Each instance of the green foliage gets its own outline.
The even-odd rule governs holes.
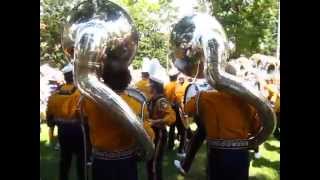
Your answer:
[[[213,13],[222,24],[224,26],[226,31],[229,38],[234,40],[236,47],[236,52],[232,55],[238,58],[240,54],[251,55],[255,53],[262,53],[270,55],[275,55],[276,51],[277,41],[277,32],[278,10],[278,0],[212,0],[213,8]]]
[[[114,2],[126,9],[132,18],[140,35],[139,42],[139,46],[133,64],[133,68],[141,68],[142,57],[157,58],[164,67],[166,64],[168,48],[168,34],[161,32],[161,28],[163,28],[163,24],[172,21],[175,16],[174,15],[175,9],[171,8],[168,0],[161,0],[157,2],[153,2],[146,0],[114,0]],[[39,22],[47,28],[40,28],[40,63],[49,62],[56,67],[60,67],[67,62],[60,44],[61,40],[61,34],[64,21],[71,9],[80,0],[43,0],[41,2],[42,14]]]
[[[236,51],[232,56],[238,57],[241,53],[248,56],[256,53],[262,53],[270,55],[274,55],[276,51],[277,40],[278,0],[211,0],[214,14],[225,27],[229,39],[233,40],[236,46]],[[114,2],[120,5],[128,11],[134,22],[140,35],[139,42],[139,46],[133,64],[134,68],[141,68],[142,57],[157,58],[164,67],[166,64],[168,49],[168,41],[169,35],[168,29],[163,30],[164,27],[168,27],[176,17],[177,10],[170,5],[170,0],[148,1],[150,0],[114,0]],[[62,27],[66,17],[69,12],[74,5],[82,0],[41,0],[41,6],[42,12],[40,18],[40,25],[42,25],[40,37],[40,63],[49,62],[56,67],[60,67],[67,62],[60,44]],[[200,9],[202,6],[203,1],[199,1]]]
[[[132,1],[134,0],[119,0],[114,2],[119,4],[126,9],[132,18],[140,35],[137,53],[133,62],[133,68],[141,68],[142,58],[144,57],[155,58],[159,59],[161,65],[166,66],[169,38],[169,32],[161,32],[161,29],[164,24],[172,21],[175,17],[174,13],[175,9],[170,6],[168,1],[163,0],[156,3],[146,0]]]
[[[72,4],[70,0],[69,1],[65,0],[66,1],[60,0],[42,0],[40,6],[41,4],[40,28],[40,63],[44,63],[48,62],[51,65],[59,68],[68,62],[67,61],[61,47],[61,35],[63,23],[68,13],[71,9]]]

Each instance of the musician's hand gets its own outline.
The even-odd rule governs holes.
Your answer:
[[[155,120],[151,120],[151,126],[155,127],[159,127],[159,128],[164,126],[164,124],[163,119],[153,119]]]
[[[80,120],[81,118],[81,113],[80,108],[77,108],[75,111],[75,117]]]

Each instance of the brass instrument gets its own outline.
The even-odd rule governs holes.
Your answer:
[[[140,120],[124,100],[119,96],[110,88],[102,82],[101,77],[104,68],[112,68],[117,71],[128,67],[136,53],[138,42],[138,34],[131,18],[125,10],[116,4],[106,0],[97,0],[95,1],[84,1],[74,8],[71,14],[67,19],[68,21],[65,25],[63,31],[63,37],[62,42],[64,51],[69,58],[74,61],[74,78],[77,86],[82,94],[104,108],[105,111],[113,115],[113,118],[120,122],[124,128],[131,132],[137,139],[139,149],[143,151],[141,159],[151,159],[154,150],[154,146],[152,141],[147,134]]]
[[[229,140],[221,139],[220,148],[232,148],[236,149],[247,148],[254,148],[261,144],[273,133],[275,126],[275,115],[269,103],[258,90],[244,83],[238,78],[224,71],[229,54],[229,43],[224,30],[220,23],[213,17],[205,14],[196,14],[184,17],[175,24],[171,33],[170,43],[173,56],[173,63],[178,70],[189,76],[193,76],[197,78],[205,77],[208,81],[210,85],[219,91],[224,91],[237,96],[243,99],[251,105],[256,108],[262,124],[260,131],[256,134],[246,140]]]

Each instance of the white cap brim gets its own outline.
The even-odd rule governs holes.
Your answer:
[[[63,74],[68,73],[73,71],[73,65],[69,63],[69,64],[65,66],[62,70],[62,72],[65,73]]]

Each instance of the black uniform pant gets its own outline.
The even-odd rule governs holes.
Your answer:
[[[276,128],[274,132],[274,137],[278,140],[280,140],[280,113],[278,113],[280,112],[276,113],[276,119],[277,117],[276,124]]]
[[[92,166],[92,180],[138,180],[137,161],[135,157],[131,157],[129,158],[122,159],[116,160],[106,160],[98,159],[94,158]]]
[[[197,123],[198,127],[194,134],[191,138],[189,143],[187,144],[186,149],[186,157],[181,161],[181,165],[185,172],[188,172],[191,166],[196,154],[200,148],[203,143],[203,142],[205,139],[206,135],[204,127],[199,123]]]
[[[82,130],[80,124],[81,123],[65,123],[61,124],[62,123],[58,124],[58,139],[60,144],[60,148],[59,177],[60,180],[68,180],[69,178],[69,174],[72,160],[72,156],[75,155],[76,156],[76,160],[77,172],[78,180],[84,180],[84,170],[85,166],[84,155],[84,143]]]
[[[193,133],[190,127],[186,129],[186,139],[190,140],[192,138],[193,134]]]
[[[248,150],[225,150],[218,149],[208,148],[208,163],[207,170],[208,180],[248,180],[249,172],[249,154]]]
[[[182,120],[180,116],[179,110],[179,106],[177,105],[173,105],[172,107],[174,110],[176,114],[176,119],[175,123],[170,126],[169,132],[168,149],[171,150],[172,150],[174,146],[175,134],[175,127],[177,127],[178,131],[178,139],[180,143],[178,149],[179,154],[184,152],[184,150],[186,139],[186,130],[182,123]]]
[[[148,180],[162,180],[162,166],[164,151],[167,139],[167,133],[166,129],[154,128],[153,127],[155,134],[155,141],[154,139],[155,147],[155,151],[152,159],[147,162],[147,168]]]

